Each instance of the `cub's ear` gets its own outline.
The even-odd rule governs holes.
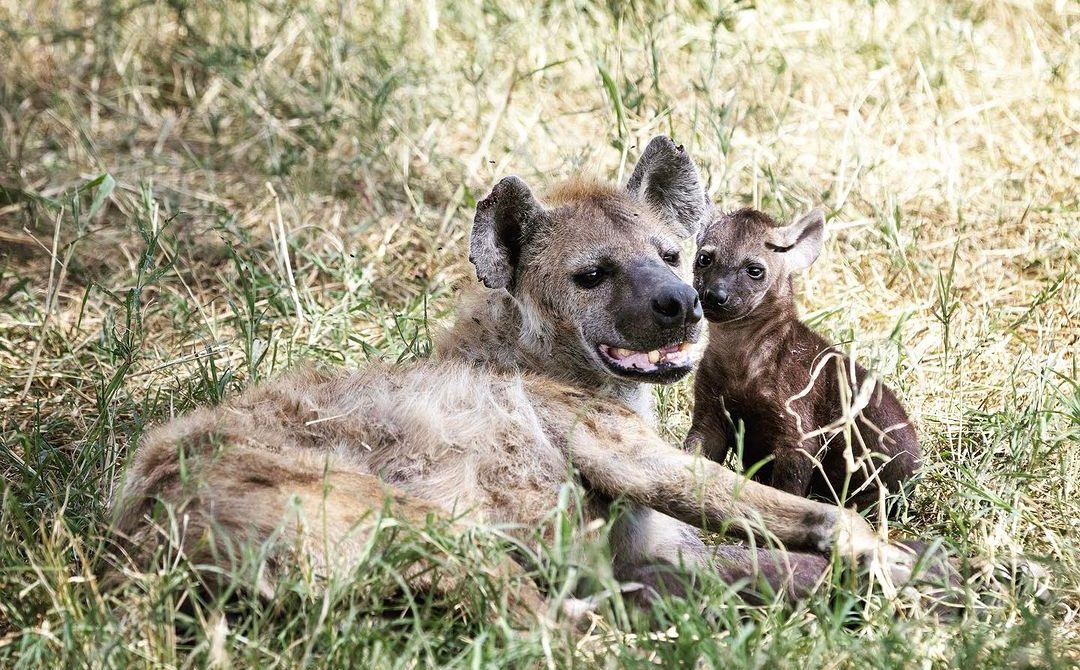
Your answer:
[[[643,151],[627,184],[627,190],[641,197],[664,216],[673,233],[682,239],[694,236],[702,224],[703,218],[711,209],[695,166],[682,146],[676,146],[672,140],[665,136],[657,136],[650,141]]]
[[[819,255],[823,247],[825,223],[823,210],[816,208],[790,225],[774,229],[771,236],[773,241],[765,245],[776,253],[782,253],[789,271],[798,271],[809,267]]]
[[[469,259],[475,267],[478,279],[490,289],[512,288],[515,271],[523,246],[535,231],[537,224],[549,216],[545,209],[536,201],[527,185],[519,177],[507,176],[497,183],[487,197],[478,202],[471,235]]]

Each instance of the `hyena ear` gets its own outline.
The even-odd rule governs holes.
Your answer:
[[[697,234],[704,216],[711,210],[696,168],[684,148],[676,145],[667,136],[657,136],[650,141],[643,151],[627,184],[627,190],[641,197],[663,215],[672,231],[682,240]]]
[[[775,252],[782,253],[789,271],[798,271],[809,267],[819,255],[823,247],[825,223],[823,210],[816,208],[796,221],[786,226],[774,229],[771,243],[766,243],[767,247]]]
[[[536,201],[527,185],[518,177],[510,176],[504,178],[495,185],[489,195],[478,203],[471,234],[469,259],[474,264],[478,278],[490,289],[512,288],[514,273],[523,245],[535,230],[537,224],[548,216],[546,210]]]

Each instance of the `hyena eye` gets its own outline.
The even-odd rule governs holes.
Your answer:
[[[660,254],[663,261],[672,266],[677,266],[680,260],[680,256],[678,251],[671,251]]]
[[[748,276],[752,279],[757,280],[761,280],[765,275],[765,267],[758,265],[751,265],[746,268],[746,272]]]
[[[695,263],[696,267],[701,268],[705,268],[710,266],[713,262],[713,258],[711,254],[703,252],[697,256]]]
[[[580,287],[586,289],[596,288],[606,277],[608,273],[602,268],[590,268],[586,270],[573,275],[573,281]]]

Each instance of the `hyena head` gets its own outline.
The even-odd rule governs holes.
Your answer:
[[[665,137],[656,137],[646,147],[625,189],[578,181],[555,188],[543,204],[537,201],[523,181],[513,176],[502,179],[478,206],[472,233],[470,258],[480,279],[488,288],[505,289],[512,295],[522,314],[522,338],[549,353],[559,365],[582,376],[608,375],[627,380],[667,383],[685,376],[693,366],[690,344],[699,338],[702,311],[695,291],[689,284],[689,263],[683,261],[679,242],[695,234],[709,206],[695,167],[684,150]]]
[[[698,250],[694,263],[694,285],[701,297],[705,316],[711,322],[724,323],[742,319],[766,305],[784,305],[791,295],[791,275],[811,265],[822,250],[824,231],[824,216],[817,208],[791,224],[783,226],[764,213],[747,208],[729,213],[716,213],[698,236]]]

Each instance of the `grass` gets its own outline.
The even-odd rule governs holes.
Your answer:
[[[172,0],[30,3],[0,0],[0,517],[0,665],[7,667],[641,667],[1072,667],[1080,662],[1080,390],[1075,352],[1080,331],[1080,125],[1080,11],[1067,2],[744,3],[688,2],[403,3],[241,0],[223,5]],[[818,329],[875,365],[914,413],[928,458],[918,496],[900,525],[906,534],[944,538],[958,551],[1007,567],[1021,555],[1047,567],[1054,577],[1047,602],[1014,584],[955,622],[904,614],[898,604],[845,587],[792,608],[746,606],[724,584],[706,583],[700,603],[666,599],[651,621],[626,613],[617,597],[587,632],[513,631],[496,615],[498,585],[474,584],[442,600],[398,590],[399,569],[419,554],[474,564],[507,547],[495,533],[464,542],[435,528],[401,529],[385,537],[357,579],[318,596],[301,568],[273,602],[201,600],[182,561],[164,563],[116,593],[101,593],[94,567],[118,559],[107,538],[108,503],[144,426],[225,397],[304,358],[345,365],[425,356],[432,327],[452,314],[456,289],[471,277],[465,251],[472,206],[499,176],[516,172],[536,187],[582,171],[624,180],[641,143],[656,133],[672,133],[697,159],[720,206],[754,205],[784,219],[819,203],[830,212],[827,252],[800,283],[801,306]],[[544,561],[548,584],[607,579],[602,546],[557,546]],[[688,384],[658,390],[661,430],[675,442],[687,430]]]

